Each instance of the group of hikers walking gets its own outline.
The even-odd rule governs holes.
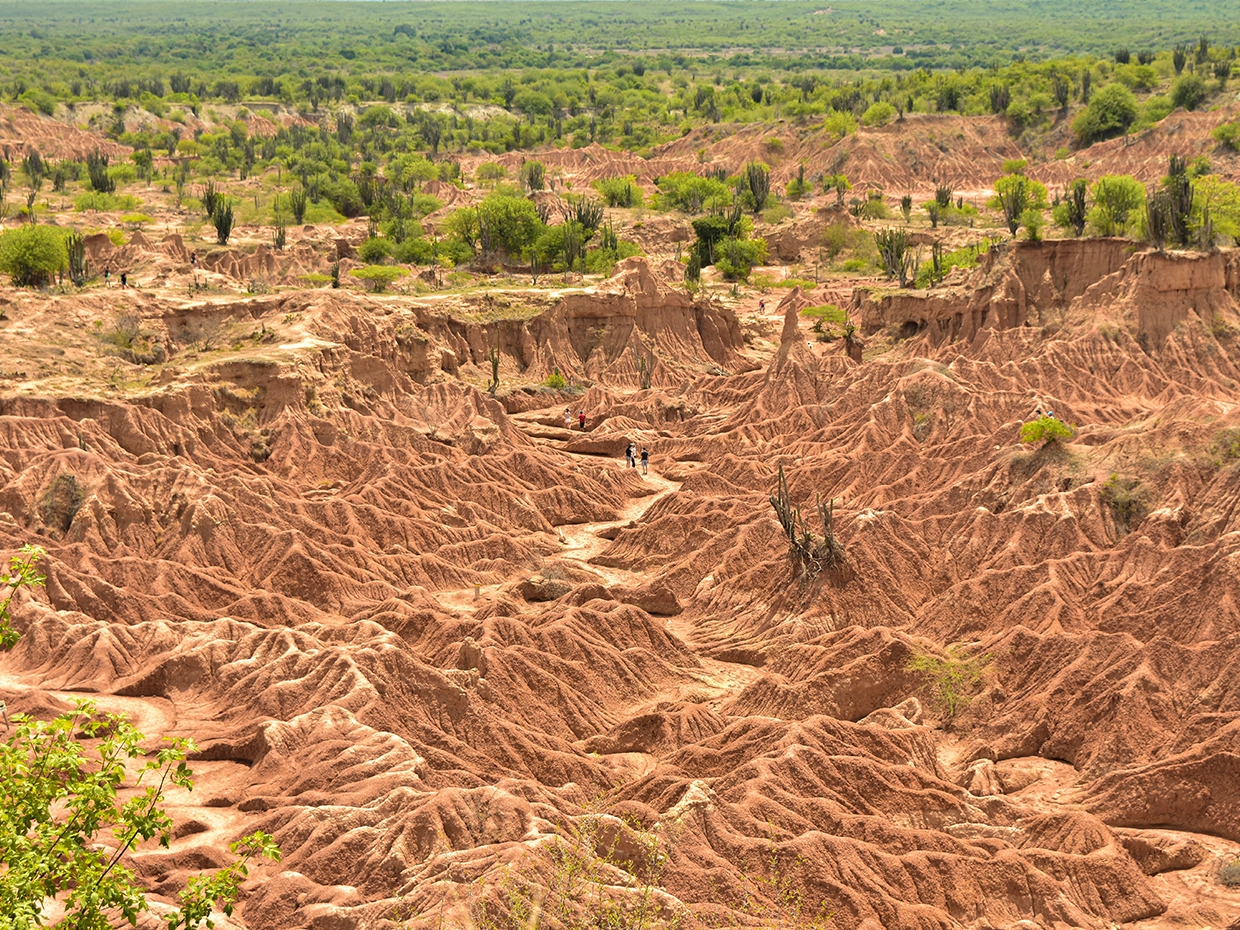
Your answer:
[[[625,454],[628,467],[636,468],[638,463],[638,456],[637,449],[634,443],[630,442],[627,446]],[[643,476],[648,474],[649,456],[648,448],[642,447],[640,454],[640,462]]]
[[[636,444],[630,441],[627,445],[625,452],[627,467],[636,468],[640,460],[642,475],[647,475],[649,466],[649,450],[644,447],[638,452]],[[575,420],[579,429],[585,431],[587,417],[584,409],[580,409],[574,418],[570,407],[566,407],[564,411],[564,424],[566,429],[571,430]]]

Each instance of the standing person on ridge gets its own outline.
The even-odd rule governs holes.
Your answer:
[[[564,420],[565,428],[571,430],[572,422],[571,407],[566,407],[564,413]]]
[[[585,431],[586,421],[586,415],[583,408],[578,413],[577,419],[578,419],[579,426],[582,431]]]
[[[642,472],[643,476],[648,475],[649,453],[647,448],[643,447],[640,454]]]

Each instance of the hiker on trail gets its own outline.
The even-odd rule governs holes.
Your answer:
[[[120,287],[123,289],[127,287],[127,272],[122,271],[120,275]]]
[[[195,265],[196,267],[197,259],[196,254],[196,250],[192,250],[190,254],[190,261],[191,265]]]
[[[760,312],[763,312],[765,308],[765,302],[764,298],[760,298],[759,302],[759,306],[758,308]]]
[[[105,288],[110,286],[110,266],[105,268],[104,275]]]
[[[580,429],[584,431],[586,427],[586,415],[583,409],[579,411],[577,417]]]
[[[649,455],[648,448],[643,447],[640,455],[642,472],[643,476],[648,475]]]
[[[637,464],[636,455],[636,447],[634,443],[630,442],[627,447],[626,452],[626,459],[628,466],[635,468]]]
[[[573,420],[570,407],[566,407],[564,413],[564,420],[565,428],[571,430],[572,420]]]
[[[1045,416],[1050,419],[1055,419],[1055,415],[1054,415],[1053,411],[1048,409],[1046,412]]]

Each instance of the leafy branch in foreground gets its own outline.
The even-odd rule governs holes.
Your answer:
[[[172,838],[173,822],[163,808],[165,787],[192,789],[192,774],[184,759],[197,749],[191,739],[170,737],[154,755],[142,746],[146,737],[120,715],[98,715],[94,701],[78,700],[74,709],[45,722],[15,713],[12,734],[0,747],[0,886],[0,930],[32,930],[43,925],[45,905],[53,898],[62,905],[64,918],[56,925],[70,930],[112,930],[118,915],[131,925],[150,907],[128,863],[136,846],[153,838],[166,848]],[[229,846],[238,859],[217,872],[192,878],[180,895],[180,906],[164,918],[169,930],[195,930],[213,927],[212,913],[217,906],[229,915],[255,855],[279,861],[280,853],[272,838],[258,830]],[[0,605],[0,648],[11,648],[20,637],[10,624],[10,605],[18,589],[45,584],[36,567],[45,550],[28,544],[10,559],[8,572],[1,580],[8,591]],[[121,791],[132,796],[118,803]]]
[[[22,587],[42,586],[46,580],[44,575],[38,573],[35,567],[37,563],[46,553],[42,548],[30,545],[23,545],[19,554],[10,558],[8,574],[1,579],[8,592],[0,606],[0,649],[9,650],[21,637],[10,625],[10,604],[18,589]]]
[[[15,714],[13,734],[0,748],[0,845],[7,865],[0,880],[0,929],[29,930],[42,925],[42,913],[47,899],[58,898],[65,913],[60,925],[73,930],[111,930],[118,915],[131,925],[150,907],[128,863],[136,846],[153,839],[166,848],[172,838],[173,822],[163,808],[165,789],[174,786],[192,790],[192,774],[184,758],[197,747],[187,738],[165,738],[165,745],[139,766],[135,761],[148,756],[143,735],[120,715],[98,714],[94,702],[79,700],[74,709],[46,722]],[[217,873],[192,878],[180,895],[181,906],[165,918],[169,930],[193,930],[214,925],[210,913],[218,906],[228,914],[254,855],[279,860],[279,851],[271,837],[258,831],[231,845],[239,859]],[[125,802],[117,802],[120,791],[137,792]]]
[[[782,464],[779,470],[776,494],[770,496],[770,502],[789,541],[789,553],[799,567],[801,576],[811,578],[824,568],[836,568],[844,564],[846,556],[845,545],[836,538],[834,531],[834,499],[825,502],[817,497],[816,506],[822,527],[822,537],[815,536],[806,523],[799,507],[793,506]]]

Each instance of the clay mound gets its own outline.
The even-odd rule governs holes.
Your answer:
[[[115,162],[123,161],[130,156],[133,150],[106,137],[31,111],[27,108],[4,105],[0,107],[0,144],[10,153],[7,158],[19,162],[28,152],[37,151],[44,159],[84,161],[89,154],[97,151],[108,156]]]

